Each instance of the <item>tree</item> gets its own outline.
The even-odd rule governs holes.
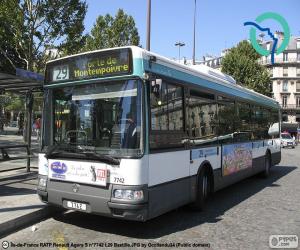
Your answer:
[[[140,39],[133,17],[124,13],[123,9],[119,9],[115,17],[108,14],[104,16],[99,16],[96,20],[94,26],[91,31],[91,34],[87,36],[86,41],[85,50],[93,50],[114,47],[130,45],[139,45]]]
[[[9,30],[14,29],[15,31],[20,23],[22,14],[18,10],[18,1],[10,1],[4,0],[0,6],[0,71],[8,73],[15,74],[15,67],[24,68],[26,67],[25,61],[21,59],[15,47],[15,38],[14,34]],[[6,28],[11,26],[11,29]]]
[[[270,96],[270,87],[271,81],[270,76],[268,70],[258,63],[260,56],[254,49],[248,41],[244,40],[245,41],[240,42],[236,47],[232,48],[228,54],[226,54],[222,61],[222,72],[231,75],[235,79],[237,83],[265,95]]]
[[[60,52],[67,54],[76,52],[82,47],[82,33],[84,29],[83,21],[86,13],[87,7],[85,1],[79,0],[62,0],[58,1],[50,0],[2,0],[0,11],[0,16],[1,26],[6,31],[2,35],[8,42],[12,44],[19,59],[26,64],[26,69],[32,71],[41,71],[44,67],[45,62],[47,59],[45,51],[50,48],[56,48]],[[10,60],[14,60],[9,57]]]
[[[20,95],[8,94],[7,92],[6,96],[7,100],[6,99],[5,111],[24,111],[24,97],[23,99]]]

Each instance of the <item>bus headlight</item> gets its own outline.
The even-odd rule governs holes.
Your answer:
[[[114,190],[114,198],[118,199],[131,200],[140,201],[138,200],[143,200],[144,197],[143,192],[142,190],[127,190],[118,189]]]
[[[47,185],[47,176],[41,176],[40,174],[38,182],[38,188],[43,189],[45,189]]]

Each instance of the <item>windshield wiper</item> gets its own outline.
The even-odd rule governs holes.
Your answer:
[[[94,159],[100,160],[107,163],[114,165],[118,165],[120,164],[120,160],[111,156],[99,154],[95,152],[91,151],[83,151],[82,153],[86,155],[88,157]]]
[[[47,159],[52,156],[55,155],[66,152],[73,152],[75,153],[79,150],[73,146],[74,145],[63,143],[58,143],[51,146],[49,146],[45,154],[45,156]]]
[[[48,149],[45,155],[45,156],[48,160],[51,157],[62,157],[75,158],[84,159],[84,156],[90,159],[103,161],[102,162],[114,165],[119,165],[120,163],[119,159],[117,159],[111,156],[99,154],[93,151],[85,151],[81,149],[77,148],[68,147],[64,147],[63,148],[61,144],[56,144]],[[55,151],[58,150],[58,149],[63,151]]]
[[[57,152],[55,153],[53,152],[61,147],[61,144],[56,144],[54,145],[53,145],[47,148],[47,150],[45,154],[45,156],[47,159],[52,156],[52,155],[57,153]]]

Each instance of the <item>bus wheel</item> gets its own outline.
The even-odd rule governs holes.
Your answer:
[[[211,177],[209,173],[209,171],[207,167],[203,167],[199,174],[198,175],[197,185],[196,194],[196,200],[191,205],[192,209],[199,211],[201,211],[204,209],[205,203],[207,200],[210,194],[211,190]]]
[[[269,153],[268,152],[265,156],[265,169],[262,173],[262,177],[266,178],[269,177],[270,173],[271,163],[271,158]]]

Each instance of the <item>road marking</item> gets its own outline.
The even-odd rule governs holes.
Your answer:
[[[65,245],[66,243],[65,238],[63,233],[59,231],[54,231],[53,234],[53,238],[55,243],[59,245]],[[66,247],[58,247],[58,250],[68,250],[68,248]]]

